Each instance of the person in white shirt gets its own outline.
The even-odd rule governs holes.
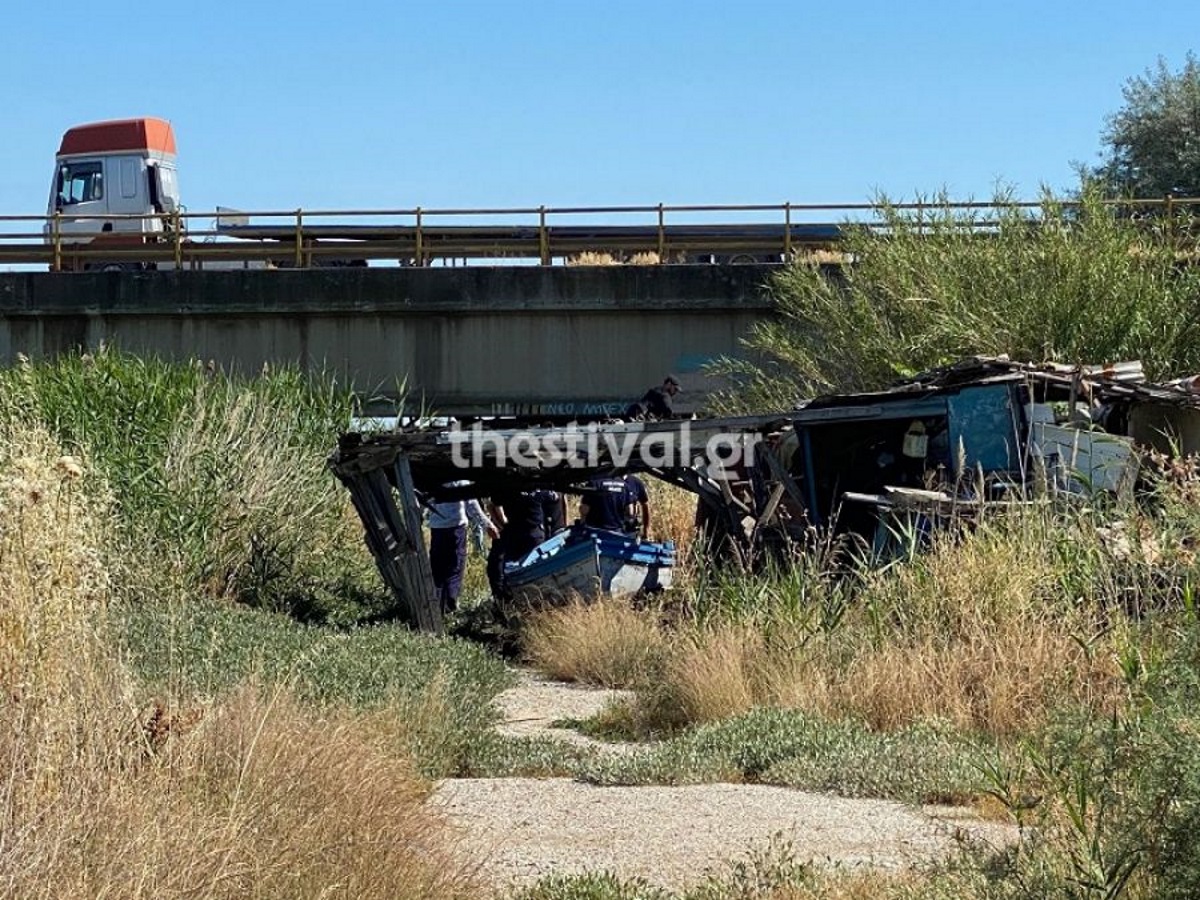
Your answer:
[[[467,521],[478,524],[494,540],[498,535],[498,529],[482,510],[477,499],[431,502],[428,520],[430,531],[429,555],[436,595],[445,614],[455,609],[461,591],[467,556]],[[444,484],[444,488],[468,487],[469,481],[461,480]]]

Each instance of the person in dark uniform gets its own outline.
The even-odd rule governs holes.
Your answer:
[[[556,492],[540,489],[529,491],[516,491],[494,497],[491,503],[493,520],[499,529],[499,538],[493,542],[487,561],[487,575],[493,596],[503,599],[505,595],[503,574],[505,562],[517,562],[547,538],[545,509],[552,501],[561,503],[561,498]]]
[[[627,497],[626,517],[623,530],[629,534],[637,534],[639,530],[644,540],[648,537],[650,528],[650,510],[648,493],[643,482],[635,475],[626,475]]]
[[[589,481],[587,490],[582,494],[580,502],[580,517],[585,525],[599,529],[618,532],[623,531],[628,504],[628,490],[625,475],[615,474],[596,476]]]
[[[648,496],[642,482],[634,476],[612,475],[594,477],[580,499],[580,516],[584,524],[594,528],[625,533],[634,533],[638,528],[632,507],[640,507],[643,529],[649,529],[649,513]]]
[[[548,539],[564,529],[566,525],[566,507],[565,498],[561,493],[551,490],[538,491],[542,496],[544,537]]]
[[[680,384],[674,375],[667,375],[661,386],[649,389],[639,402],[632,405],[627,412],[627,417],[635,419],[669,419],[675,417],[673,406],[673,398],[680,390]]]

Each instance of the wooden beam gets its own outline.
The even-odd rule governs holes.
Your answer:
[[[779,504],[785,491],[785,486],[781,483],[777,483],[771,493],[765,506],[763,511],[756,521],[754,526],[752,540],[756,539],[762,528],[766,526],[774,518]]]
[[[801,509],[808,509],[801,491],[793,478],[785,469],[775,453],[767,449],[762,455],[771,471],[772,475],[778,483],[782,485],[791,499],[796,502]]]
[[[435,595],[431,567],[424,538],[421,509],[417,499],[407,455],[400,453],[395,462],[396,483],[400,501],[399,509],[402,522],[404,541],[397,559],[403,588],[420,630],[441,633],[443,629],[442,611]]]

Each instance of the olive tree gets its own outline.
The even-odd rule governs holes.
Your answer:
[[[1124,106],[1108,118],[1102,136],[1104,147],[1102,164],[1086,173],[1110,193],[1141,198],[1155,198],[1173,194],[1186,196],[1200,194],[1200,61],[1190,52],[1178,73],[1171,70],[1161,57],[1156,67],[1129,79],[1123,88]]]

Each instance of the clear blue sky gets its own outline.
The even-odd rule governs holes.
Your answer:
[[[179,145],[181,194],[192,212],[225,205],[254,209],[681,203],[847,202],[868,200],[876,190],[904,199],[946,188],[955,198],[987,198],[999,180],[1031,198],[1042,184],[1061,189],[1073,185],[1072,160],[1095,162],[1105,117],[1121,106],[1123,82],[1165,58],[1174,70],[1200,39],[1200,2],[920,2],[631,2],[340,2],[8,3],[0,39],[2,134],[0,145],[0,213],[42,213],[58,140],[70,124],[152,114],[172,120]]]

